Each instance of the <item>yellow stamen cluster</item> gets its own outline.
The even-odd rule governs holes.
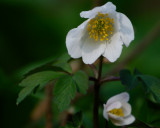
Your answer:
[[[114,20],[113,18],[109,18],[108,14],[97,13],[99,14],[94,18],[90,20],[87,27],[89,34],[90,38],[96,39],[94,40],[96,41],[100,40],[101,41],[108,40],[109,38],[113,33],[113,26]]]
[[[115,115],[123,117],[124,115],[122,108],[118,108],[120,109],[113,109],[108,112],[111,113]]]

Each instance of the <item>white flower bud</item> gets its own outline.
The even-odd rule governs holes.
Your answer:
[[[103,114],[104,118],[108,120],[110,119],[113,124],[117,126],[121,126],[128,125],[134,122],[135,121],[135,117],[132,115],[131,114],[131,105],[128,103],[129,99],[129,94],[126,92],[122,93],[121,93],[110,98],[104,106]]]

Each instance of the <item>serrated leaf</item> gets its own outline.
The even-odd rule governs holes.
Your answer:
[[[120,73],[120,77],[122,84],[126,85],[126,86],[130,88],[128,89],[131,89],[137,85],[138,84],[138,80],[141,79],[141,83],[142,81],[145,86],[143,87],[145,87],[147,91],[151,92],[154,97],[156,101],[160,102],[160,79],[157,78],[152,76],[147,75],[143,75],[137,70],[134,71],[134,75],[133,76],[129,70],[121,70]]]
[[[153,95],[154,96],[156,101],[160,102],[160,79],[157,78],[152,76],[146,75],[140,75],[137,77],[140,77],[144,84],[147,88],[148,90],[149,88],[149,90]]]
[[[24,101],[24,98],[30,94],[34,89],[35,88],[39,85],[35,85],[37,86],[31,86],[23,88],[20,92],[18,96],[16,104],[18,105],[23,99]]]
[[[31,94],[31,93],[35,88],[39,86],[39,88],[43,88],[45,84],[46,84],[50,81],[64,75],[64,73],[55,72],[51,71],[42,71],[44,72],[39,72],[31,75],[26,78],[23,80],[22,81],[19,85],[22,87],[24,87],[20,92],[17,99],[17,104],[19,104],[24,98],[30,94]]]
[[[75,81],[79,91],[80,92],[84,94],[86,94],[86,92],[88,88],[88,76],[82,71],[80,71],[76,73],[73,77],[74,81]]]
[[[57,80],[57,81],[54,87],[54,91],[55,101],[60,111],[62,111],[68,107],[70,103],[71,100],[75,97],[76,91],[76,87],[75,83],[72,78],[72,76],[66,75],[67,76],[63,76],[61,79]]]
[[[138,80],[136,75],[132,75],[130,71],[128,70],[121,70],[120,72],[120,76],[121,82],[122,84],[127,86],[128,89],[132,89],[133,88],[137,85],[138,81]]]

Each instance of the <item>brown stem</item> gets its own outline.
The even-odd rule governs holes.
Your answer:
[[[108,121],[106,120],[105,124],[105,128],[109,128],[108,125]]]
[[[49,83],[46,87],[46,101],[47,99],[46,103],[46,107],[47,105],[46,110],[46,124],[45,128],[53,128],[52,120],[53,116],[52,111],[52,102],[53,92],[52,94],[53,90],[53,83]]]
[[[94,105],[93,114],[94,128],[98,128],[99,125],[98,116],[99,102],[99,88],[100,86],[96,84],[95,83],[94,90]]]
[[[93,114],[94,128],[98,128],[99,126],[99,117],[98,119],[99,115],[98,117],[99,103],[99,96],[100,82],[102,71],[102,66],[103,58],[101,55],[99,65],[98,78],[95,82],[94,89],[94,105]]]

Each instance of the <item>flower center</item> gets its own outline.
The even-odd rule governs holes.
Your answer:
[[[108,14],[103,14],[99,12],[98,11],[98,15],[94,18],[89,21],[89,23],[87,27],[90,37],[91,38],[95,39],[95,41],[101,40],[100,41],[108,40],[109,38],[113,33],[113,25],[114,21],[113,17],[112,19],[108,17]]]
[[[124,115],[122,108],[118,108],[120,109],[113,109],[109,111],[109,113],[119,116],[123,117]]]

